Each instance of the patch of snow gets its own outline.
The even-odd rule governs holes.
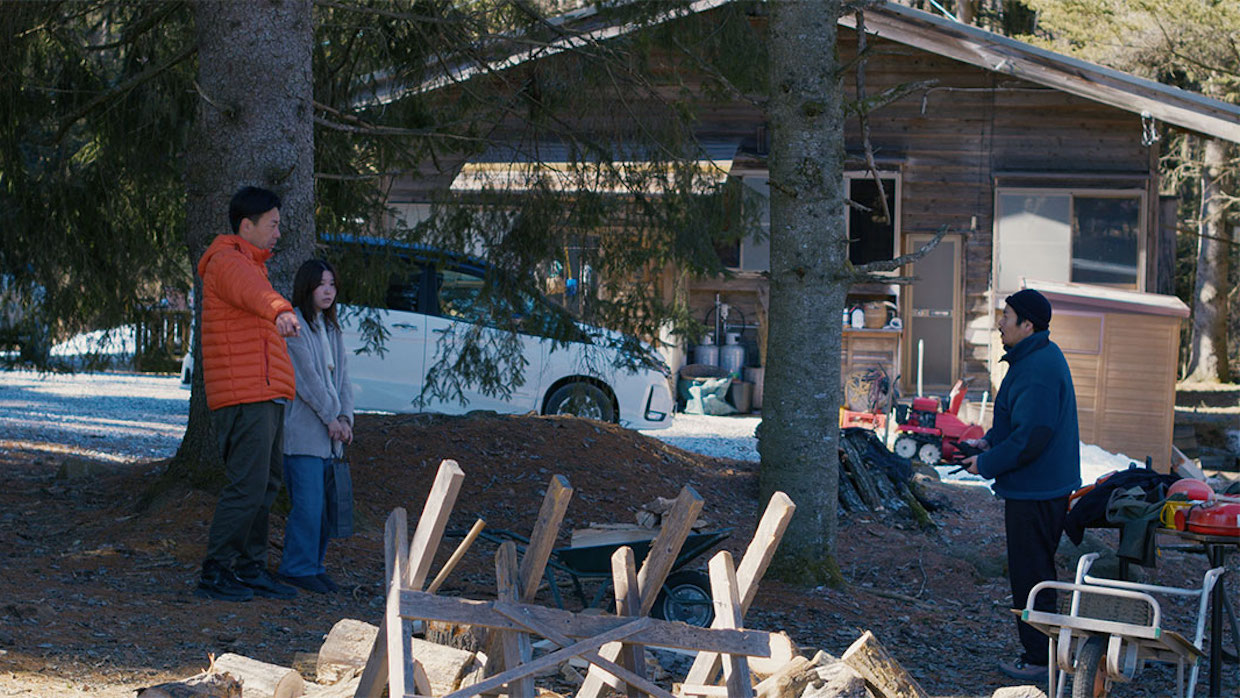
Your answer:
[[[131,356],[136,352],[136,325],[127,325],[109,329],[82,333],[54,346],[50,351],[52,356],[64,358],[92,355]]]

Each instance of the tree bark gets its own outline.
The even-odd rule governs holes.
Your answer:
[[[1228,145],[1219,140],[1210,138],[1205,144],[1201,184],[1202,196],[1195,281],[1190,359],[1185,380],[1192,382],[1229,382],[1227,311],[1227,303],[1230,290],[1230,261],[1233,251],[1224,214],[1225,206],[1221,182],[1227,163]]]
[[[823,360],[839,354],[842,334],[839,319],[849,284],[842,187],[843,156],[843,98],[835,49],[838,18],[843,8],[838,0],[818,2],[780,2],[770,4],[770,100],[768,118],[773,127],[770,161],[771,201],[769,338],[765,378],[767,399],[759,442],[762,500],[782,489],[798,506],[771,570],[782,579],[816,584],[834,582],[839,430],[833,415],[840,402],[839,360]]]
[[[194,7],[199,66],[196,87],[200,96],[187,169],[187,240],[191,264],[195,265],[216,234],[230,232],[227,215],[229,199],[241,186],[251,185],[272,189],[281,197],[281,238],[268,265],[274,288],[288,296],[297,266],[312,254],[314,239],[312,4],[307,0],[258,0],[250,2],[199,0]],[[194,373],[187,432],[168,472],[197,484],[211,479],[220,462],[203,391],[200,342],[196,332]],[[195,329],[200,327],[201,309],[195,302]],[[200,280],[195,280],[195,301],[201,298]]]

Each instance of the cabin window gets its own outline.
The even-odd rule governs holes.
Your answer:
[[[855,265],[893,259],[899,248],[899,178],[892,174],[880,173],[882,190],[890,217],[885,217],[883,207],[879,197],[879,186],[869,172],[850,172],[845,175],[845,194],[854,205],[849,205],[846,218],[850,262]]]
[[[884,194],[893,220],[884,219],[878,197],[878,187],[869,172],[847,172],[845,176],[845,196],[866,208],[849,206],[845,218],[850,260],[853,264],[862,264],[874,261],[893,259],[899,247],[900,193],[900,180],[897,174],[881,173]],[[770,228],[769,207],[769,181],[767,175],[743,175],[745,224],[753,229],[740,240],[717,245],[717,252],[724,266],[734,271],[768,271],[770,266],[769,235]]]
[[[741,180],[744,186],[742,190],[742,211],[739,222],[747,231],[740,239],[716,244],[716,251],[724,267],[733,271],[765,272],[769,270],[769,231],[770,227],[769,206],[769,179],[767,175],[741,175]]]
[[[1006,293],[1020,289],[1022,278],[1103,285],[1134,289],[1140,288],[1144,256],[1142,227],[1145,192],[1110,190],[1063,190],[998,188],[996,201],[995,272],[997,292]]]

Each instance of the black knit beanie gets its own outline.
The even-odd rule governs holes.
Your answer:
[[[1006,297],[1006,305],[1012,308],[1019,316],[1028,320],[1033,324],[1035,331],[1043,331],[1048,329],[1052,314],[1052,307],[1048,300],[1038,291],[1031,289],[1025,289]]]

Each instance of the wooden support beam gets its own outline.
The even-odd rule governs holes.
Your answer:
[[[454,505],[464,474],[455,461],[445,459],[440,465],[434,482],[425,504],[412,542],[408,542],[407,536],[402,536],[402,547],[407,546],[406,559],[417,560],[416,565],[406,565],[404,580],[410,588],[421,589],[442,536],[443,528]],[[384,685],[388,683],[387,624],[386,614],[359,682],[354,698],[379,698]],[[389,570],[385,582],[391,579]],[[416,580],[416,586],[411,584]]]
[[[638,573],[637,582],[641,603],[639,610],[640,615],[648,615],[687,537],[705,502],[692,487],[684,486],[669,511],[664,515],[660,532],[652,542],[649,552]],[[601,671],[592,666],[582,686],[578,691],[577,698],[599,698],[605,685],[613,685]],[[622,648],[618,643],[604,647],[599,654],[610,661],[616,661]]]
[[[796,507],[790,498],[781,491],[777,491],[771,497],[755,532],[743,556],[736,577],[740,586],[742,614],[746,613],[756,595],[760,581],[763,577],[789,524]],[[685,684],[709,685],[714,683],[722,666],[718,654],[703,652],[698,655],[686,677]],[[720,627],[717,613],[713,627]]]
[[[614,593],[617,607],[616,612],[618,616],[634,616],[640,612],[640,598],[637,581],[635,556],[631,547],[623,546],[615,551],[611,557],[611,561]],[[624,645],[619,658],[622,666],[634,672],[637,676],[645,677],[645,655],[643,646],[629,643]],[[627,692],[628,698],[638,698],[642,693],[636,686],[629,684]]]
[[[485,690],[507,684],[509,698],[533,698],[535,694],[533,682],[520,670],[531,665],[532,649],[528,634],[517,630],[499,631],[499,642],[503,664],[510,671],[500,672],[498,676],[513,677],[496,683],[491,678],[470,687],[468,695],[475,695]],[[511,541],[504,541],[496,552],[495,564],[497,587],[497,598],[500,603],[515,603],[519,600],[517,555],[515,543]]]
[[[579,653],[579,657],[611,674],[620,680],[656,698],[676,698],[675,696],[626,668],[603,658],[595,650]],[[529,616],[527,609],[496,604],[495,611],[528,629],[546,638],[560,647],[567,647],[573,644],[571,640],[550,627],[536,621]]]
[[[383,639],[387,648],[387,655],[391,660],[387,665],[389,695],[394,697],[412,694],[430,694],[431,688],[424,672],[420,672],[412,653],[413,628],[411,623],[399,615],[400,585],[409,565],[405,544],[407,540],[407,516],[404,508],[396,508],[389,516],[385,526],[385,569],[387,573],[387,597],[385,613],[385,631]]]
[[[532,602],[536,595],[548,561],[552,553],[559,530],[573,493],[572,487],[563,475],[554,475],[549,482],[540,511],[532,530],[520,562],[518,593],[518,600],[524,603]],[[492,660],[488,668],[493,673],[510,667],[498,645],[499,639],[493,631],[487,633],[484,647],[487,654]]]
[[[509,695],[515,695],[515,691],[512,687],[523,681],[528,683],[528,676],[548,668],[556,666],[575,656],[596,649],[605,643],[619,640],[641,631],[650,623],[650,618],[641,618],[620,626],[598,636],[577,642],[543,656],[535,660],[525,662],[476,684],[452,693],[443,698],[465,698],[488,692],[506,684],[509,686]]]
[[[409,565],[404,584],[405,588],[421,590],[425,583],[436,551],[442,539],[443,532],[452,511],[465,474],[454,460],[445,460],[441,463],[409,546]]]
[[[774,641],[771,633],[754,629],[722,630],[695,627],[676,622],[653,620],[651,626],[631,638],[631,642],[650,646],[765,657],[770,656]],[[401,590],[400,610],[402,618],[431,620],[509,630],[521,630],[522,626],[494,611],[495,602],[440,596],[406,590]],[[594,636],[624,624],[628,619],[614,616],[577,613],[530,604],[517,604],[536,621],[553,628],[565,636],[578,639]]]
[[[520,600],[525,603],[531,603],[536,595],[548,561],[552,553],[559,530],[573,494],[573,489],[565,476],[557,474],[551,478],[537,519],[530,535],[530,541],[520,562]]]
[[[716,554],[709,563],[712,597],[720,629],[737,629],[742,627],[743,621],[740,592],[731,552],[724,550]],[[753,698],[752,684],[748,664],[744,656],[728,655],[722,658],[724,680],[729,698]]]

